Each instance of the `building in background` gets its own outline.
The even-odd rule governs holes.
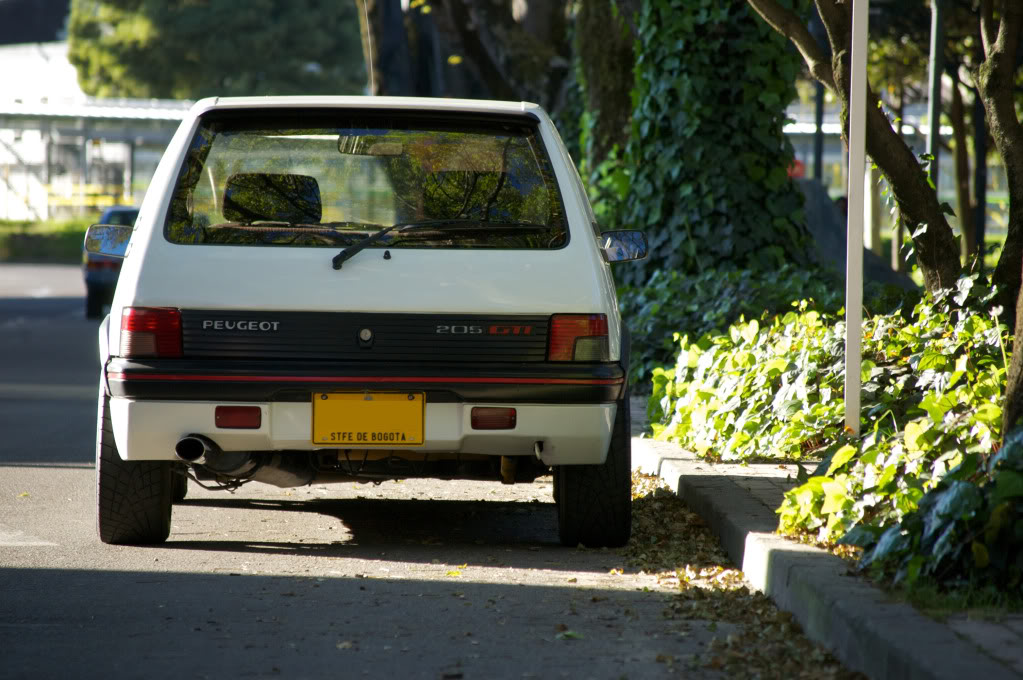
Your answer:
[[[86,215],[110,205],[139,203],[162,152],[191,102],[160,100],[97,99],[86,96],[78,86],[76,72],[67,59],[67,42],[48,42],[0,46],[0,72],[4,73],[4,87],[0,94],[0,220],[44,220]]]

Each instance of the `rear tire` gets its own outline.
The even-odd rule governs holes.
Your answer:
[[[97,485],[97,528],[101,541],[110,544],[153,544],[165,542],[170,531],[173,484],[172,462],[154,461],[125,461],[120,458],[113,438],[109,408],[109,399],[101,384],[99,396],[96,453]]]
[[[187,495],[188,485],[188,478],[186,474],[186,468],[182,466],[177,467],[179,468],[172,471],[172,503],[179,503],[185,499]]]
[[[590,548],[605,547],[618,547],[626,544],[631,536],[631,445],[629,399],[627,393],[619,403],[606,461],[600,465],[569,465],[557,467],[555,496],[558,513],[559,532],[561,543],[567,546],[583,545]]]

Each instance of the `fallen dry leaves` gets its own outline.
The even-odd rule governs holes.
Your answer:
[[[789,679],[794,678],[832,678],[838,680],[860,679],[865,676],[847,670],[823,648],[805,637],[790,613],[778,609],[766,596],[749,588],[742,573],[731,565],[719,542],[699,516],[694,513],[656,477],[633,474],[633,539],[620,552],[629,568],[655,575],[660,583],[675,590],[664,613],[668,619],[725,622],[738,626],[728,637],[715,638],[702,656],[688,660],[690,665],[718,669],[731,678]],[[665,657],[664,663],[677,663],[677,659]]]

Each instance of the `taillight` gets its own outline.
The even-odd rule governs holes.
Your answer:
[[[172,308],[154,308],[128,307],[123,309],[121,321],[120,355],[129,358],[155,357],[164,358],[182,357],[182,339],[180,310]]]
[[[92,271],[100,271],[105,270],[116,271],[120,269],[121,263],[120,261],[103,261],[89,260],[86,264],[86,269]]]
[[[549,361],[610,361],[607,318],[605,314],[585,315],[560,314],[552,316],[549,334]]]

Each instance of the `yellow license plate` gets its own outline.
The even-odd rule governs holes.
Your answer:
[[[314,393],[312,404],[312,444],[346,448],[413,446],[423,445],[424,439],[424,411],[425,399],[423,393]]]

